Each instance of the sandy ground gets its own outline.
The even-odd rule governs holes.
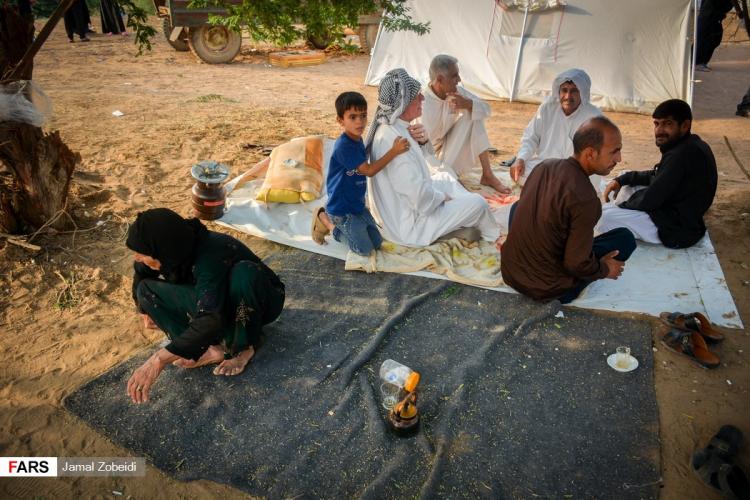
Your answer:
[[[36,58],[35,80],[51,98],[55,110],[49,123],[83,159],[75,172],[68,211],[78,229],[73,232],[43,235],[35,241],[45,249],[36,255],[0,240],[0,345],[5,358],[0,365],[0,453],[5,456],[125,456],[129,454],[64,411],[60,401],[82,384],[162,339],[158,333],[142,330],[130,300],[130,257],[123,244],[127,223],[141,209],[165,205],[185,215],[189,213],[190,166],[198,160],[212,159],[229,164],[234,176],[263,157],[260,147],[278,144],[291,137],[315,133],[338,134],[333,107],[334,98],[343,90],[359,90],[374,104],[377,90],[362,84],[369,59],[365,56],[336,56],[321,66],[281,70],[266,64],[262,53],[247,44],[234,64],[221,66],[198,64],[190,53],[177,53],[158,37],[152,52],[136,59],[131,39],[96,35],[90,44],[69,44],[60,26]],[[657,397],[660,409],[664,498],[705,498],[712,493],[693,476],[688,466],[689,454],[726,422],[740,426],[749,436],[750,338],[746,331],[727,331],[727,339],[717,350],[724,364],[717,370],[704,371],[660,347],[654,323]],[[750,168],[750,119],[734,117],[734,108],[750,82],[750,44],[732,44],[719,48],[712,64],[714,72],[700,74],[696,89],[694,130],[712,146],[719,166],[719,191],[706,220],[730,288],[744,323],[750,322],[750,180],[741,172],[725,141],[724,136],[746,168]],[[0,479],[0,495],[6,498],[105,498],[123,492],[123,498],[177,497],[244,496],[235,490],[208,482],[180,483],[150,467],[145,478]],[[648,116],[614,113],[608,115],[621,126],[624,138],[623,161],[618,170],[649,168],[659,159]],[[487,128],[502,160],[516,151],[521,132],[537,106],[494,102]],[[240,235],[261,256],[273,251],[275,244]],[[741,454],[742,463],[750,473],[750,452],[747,446]],[[114,118],[115,109],[125,114]]]

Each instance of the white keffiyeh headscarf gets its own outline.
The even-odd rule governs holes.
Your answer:
[[[554,79],[549,97],[546,100],[560,106],[559,89],[562,84],[568,82],[573,82],[579,90],[581,98],[581,104],[586,106],[590,101],[591,80],[588,74],[584,70],[573,68],[561,73]]]
[[[403,113],[406,108],[417,96],[421,89],[421,84],[413,78],[401,67],[390,71],[384,76],[379,85],[378,106],[374,118],[370,125],[365,143],[369,153],[377,128],[382,124],[393,124]]]

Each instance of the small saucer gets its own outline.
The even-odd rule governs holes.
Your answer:
[[[607,357],[607,364],[613,369],[619,372],[629,372],[635,370],[639,365],[638,361],[634,356],[629,356],[630,360],[629,366],[626,368],[621,368],[616,365],[616,360],[617,354],[613,353]]]

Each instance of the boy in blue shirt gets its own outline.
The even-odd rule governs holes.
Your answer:
[[[385,167],[393,158],[409,149],[409,143],[405,138],[399,137],[394,140],[393,146],[384,156],[373,163],[368,163],[362,137],[367,121],[367,103],[364,96],[356,92],[343,92],[336,100],[337,121],[344,131],[335,143],[328,169],[327,182],[328,203],[325,208],[321,207],[315,212],[312,222],[312,237],[317,244],[324,244],[326,235],[331,231],[336,241],[346,243],[353,252],[365,256],[380,248],[383,240],[372,216],[365,206],[366,178],[373,176]]]

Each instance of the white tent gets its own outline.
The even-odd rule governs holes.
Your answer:
[[[573,67],[584,69],[592,79],[591,102],[604,109],[648,113],[661,101],[671,98],[680,98],[690,102],[692,97],[692,56],[690,48],[693,31],[693,0],[559,0],[529,1],[531,7],[527,12],[525,0],[469,0],[407,0],[414,22],[430,21],[430,32],[422,36],[407,31],[393,32],[380,29],[365,80],[368,85],[377,85],[385,73],[393,68],[402,67],[423,83],[428,82],[428,67],[433,56],[443,53],[458,57],[463,86],[483,98],[514,100],[539,104],[549,92],[552,81],[558,73]],[[541,2],[552,8],[536,9]]]

